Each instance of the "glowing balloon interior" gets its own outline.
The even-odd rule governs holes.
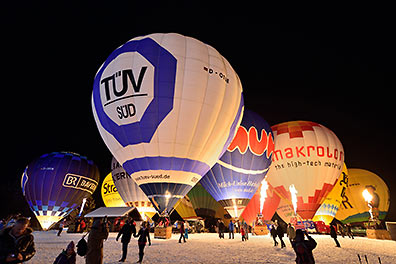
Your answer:
[[[372,220],[381,220],[385,219],[387,213],[390,205],[390,196],[389,189],[385,182],[380,177],[374,173],[363,169],[348,169],[349,175],[348,187],[342,200],[340,208],[335,217],[345,223],[349,223],[362,222]]]
[[[43,155],[30,163],[26,168],[21,178],[22,191],[31,209],[34,213],[44,230],[49,229],[52,225],[68,215],[72,210],[81,205],[84,198],[88,198],[95,190],[98,184],[99,178],[99,170],[93,162],[85,157],[78,154],[66,152],[55,152]]]
[[[243,111],[242,87],[239,78],[227,60],[213,48],[195,39],[171,32],[170,34],[153,34],[132,39],[112,52],[95,76],[92,97],[92,107],[98,129],[109,150],[148,197],[159,212],[170,212],[177,200],[185,196],[188,192],[215,163],[229,145],[240,122]]]
[[[239,217],[254,194],[260,185],[266,174],[271,163],[272,154],[274,147],[272,131],[270,127],[266,121],[256,113],[245,109],[244,115],[240,126],[233,140],[229,146],[226,152],[220,159],[202,179],[200,182],[205,189],[229,212],[232,217]]]

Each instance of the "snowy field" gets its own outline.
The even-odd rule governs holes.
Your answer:
[[[226,232],[225,239],[220,240],[216,234],[190,234],[187,243],[178,244],[178,235],[174,234],[170,240],[153,239],[152,235],[152,246],[146,246],[143,263],[225,263],[229,264],[236,263],[294,263],[295,255],[287,238],[285,238],[286,248],[274,247],[272,239],[268,236],[249,236],[248,242],[242,242],[240,234],[236,234],[234,240],[229,240]],[[346,238],[338,237],[342,248],[336,248],[334,242],[329,236],[321,235],[312,235],[318,244],[314,252],[316,263],[335,263],[339,264],[360,263],[356,254],[367,255],[369,263],[377,263],[380,255],[382,263],[396,263],[396,241],[376,240],[358,237],[353,240]],[[51,264],[59,253],[72,239],[76,244],[83,235],[62,233],[61,237],[56,237],[56,230],[46,232],[34,232],[36,248],[36,254],[29,263]],[[104,244],[104,263],[117,263],[121,256],[121,243],[115,241],[116,233],[111,233],[108,239]],[[126,263],[135,263],[138,259],[138,250],[137,241],[133,240],[130,244]],[[77,263],[85,263],[85,259],[78,256]],[[363,258],[361,263],[366,263]]]

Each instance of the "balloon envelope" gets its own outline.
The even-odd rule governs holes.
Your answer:
[[[378,214],[378,219],[384,220],[389,209],[390,203],[390,196],[389,189],[385,182],[376,174],[367,170],[361,169],[348,169],[349,174],[348,183],[348,187],[342,201],[340,208],[335,217],[345,223],[351,223],[368,221],[370,218],[370,208],[367,201],[366,202],[363,196],[363,192],[366,188],[371,193],[373,198],[372,200],[373,210],[374,214]]]
[[[101,190],[102,199],[106,207],[126,207],[126,206],[123,200],[119,194],[117,188],[115,187],[111,173],[109,173],[105,178],[103,181],[102,185]]]
[[[313,221],[323,221],[326,225],[330,225],[330,224],[337,213],[341,205],[342,201],[345,197],[348,186],[348,170],[344,162],[343,169],[341,175],[338,179],[335,186],[327,196],[315,214]]]
[[[49,229],[52,225],[68,215],[72,210],[81,205],[83,199],[89,197],[95,190],[98,184],[99,178],[99,170],[93,162],[85,157],[78,154],[66,152],[55,152],[43,155],[37,159],[28,164],[21,178],[22,191],[31,209],[35,214],[43,229]]]
[[[132,207],[136,207],[141,214],[145,220],[144,214],[148,217],[152,217],[156,212],[151,202],[146,195],[134,181],[126,172],[123,168],[117,161],[113,156],[111,165],[112,169],[111,176],[112,174],[112,180],[115,186],[120,197],[126,206]]]
[[[249,110],[245,110],[244,115],[240,126],[233,140],[224,154],[220,159],[200,181],[203,187],[234,217],[238,217],[242,212],[254,194],[267,173],[269,167],[271,163],[272,154],[274,147],[272,131],[267,122],[257,114]]]
[[[344,159],[344,152],[342,144],[334,133],[327,128],[314,122],[304,121],[292,121],[279,124],[272,127],[275,143],[275,149],[273,157],[273,162],[267,177],[268,182],[274,187],[276,192],[283,198],[288,199],[292,204],[292,195],[290,190],[294,188],[297,192],[296,197],[297,214],[304,219],[312,219],[323,200],[332,189],[342,171]]]
[[[177,34],[155,34],[134,38],[118,48],[109,56],[97,73],[94,81],[92,104],[95,120],[102,137],[110,151],[153,203],[159,212],[170,211],[178,199],[186,195],[223,153],[230,142],[240,122],[243,110],[242,87],[239,78],[229,63],[213,48],[195,39]]]

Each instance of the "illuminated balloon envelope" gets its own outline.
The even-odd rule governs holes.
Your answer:
[[[304,219],[312,219],[315,213],[325,198],[332,189],[341,173],[343,167],[344,157],[344,152],[342,144],[334,133],[327,128],[317,123],[306,121],[293,121],[276,125],[272,127],[275,143],[275,148],[272,165],[267,177],[268,182],[274,187],[278,195],[292,203],[292,193],[296,194],[296,202],[295,206],[298,214]]]
[[[390,203],[390,194],[389,189],[385,182],[376,174],[367,170],[361,169],[348,169],[348,187],[342,200],[340,208],[335,217],[345,223],[352,223],[369,221],[370,218],[384,220],[389,209]],[[365,199],[364,194],[368,194],[370,200],[368,201]]]
[[[159,212],[170,212],[178,199],[184,197],[188,192],[215,163],[231,141],[240,122],[243,111],[242,87],[239,78],[227,60],[213,48],[195,39],[171,32],[170,34],[153,34],[132,39],[112,52],[100,68],[95,77],[92,98],[92,107],[96,123],[100,133],[109,150],[148,197]]]
[[[323,221],[326,225],[330,225],[332,221],[340,207],[342,202],[345,197],[348,186],[348,170],[344,162],[343,169],[341,175],[338,179],[335,186],[327,196],[315,214],[313,221]]]
[[[22,176],[21,183],[22,191],[28,203],[30,208],[34,213],[43,229],[48,230],[52,225],[68,215],[72,211],[81,204],[84,198],[88,198],[95,190],[98,184],[99,178],[99,170],[93,162],[85,157],[75,153],[65,152],[55,152],[43,155],[37,159],[28,164]]]
[[[101,190],[102,199],[106,207],[126,207],[126,206],[123,200],[119,194],[117,188],[115,187],[111,173],[109,173],[105,178],[103,181],[102,185]]]
[[[268,184],[267,189],[266,187],[264,191],[260,186],[249,202],[245,209],[241,215],[241,217],[250,225],[254,222],[259,214],[262,214],[262,219],[267,220],[271,220],[271,219],[279,205],[281,199],[274,191],[272,186]]]
[[[251,111],[245,109],[244,115],[240,126],[233,140],[225,153],[220,159],[202,179],[200,182],[205,189],[229,212],[232,217],[239,217],[242,212],[260,185],[266,174],[271,163],[272,153],[274,148],[273,137],[271,129],[267,122],[257,114]]]
[[[150,218],[155,215],[156,211],[151,202],[146,195],[134,181],[126,172],[113,156],[111,165],[112,169],[112,179],[118,193],[121,197],[124,202],[124,204],[130,207],[136,207],[144,220],[146,216]]]

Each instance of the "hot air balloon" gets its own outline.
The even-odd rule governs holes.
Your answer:
[[[220,159],[200,181],[203,187],[229,212],[232,217],[239,217],[242,212],[260,185],[266,174],[271,163],[272,153],[274,148],[273,137],[271,129],[267,122],[257,114],[249,110],[245,110],[242,122],[233,140],[225,153]]]
[[[112,52],[95,76],[92,97],[92,107],[96,123],[100,133],[109,150],[153,203],[159,212],[169,213],[178,199],[184,197],[188,192],[215,163],[231,141],[240,122],[243,111],[242,87],[239,78],[227,60],[213,48],[193,38],[173,33],[167,34],[153,34],[132,39]]]
[[[104,179],[101,187],[101,191],[102,199],[106,207],[126,207],[126,206],[123,200],[119,194],[117,189],[114,183],[111,172]]]
[[[377,220],[384,220],[389,209],[390,203],[390,196],[389,189],[384,181],[376,174],[367,170],[361,169],[348,169],[349,175],[347,183],[348,187],[342,200],[341,205],[335,217],[345,223],[352,223],[369,221],[370,219]]]
[[[275,146],[272,165],[267,177],[268,182],[274,187],[276,192],[283,198],[287,199],[294,207],[295,212],[304,219],[312,219],[315,213],[324,199],[332,189],[342,171],[344,159],[344,152],[342,144],[334,133],[327,128],[314,122],[304,121],[292,121],[273,126],[272,129],[274,134]]]
[[[21,183],[22,191],[31,209],[36,216],[42,228],[45,230],[49,229],[52,225],[68,215],[72,211],[77,207],[81,205],[83,199],[89,197],[95,190],[98,184],[99,178],[99,171],[96,165],[86,157],[75,153],[65,152],[54,152],[49,154],[45,154],[28,164],[22,176]]]
[[[344,199],[348,185],[348,170],[344,162],[343,169],[341,175],[338,179],[336,184],[329,194],[328,194],[316,213],[312,221],[323,221],[326,225],[330,225],[337,212],[341,205],[343,199]]]
[[[113,181],[118,193],[121,197],[125,204],[130,207],[136,207],[144,220],[147,216],[150,218],[154,216],[156,212],[151,202],[146,195],[140,188],[133,180],[129,174],[127,174],[123,167],[122,167],[113,156],[111,165],[112,169],[112,173],[111,171]]]
[[[250,226],[255,221],[258,215],[261,214],[262,219],[267,220],[271,220],[271,219],[279,205],[281,198],[273,191],[273,187],[268,184],[267,188],[264,191],[260,186],[249,202],[245,209],[241,215],[241,216]]]

